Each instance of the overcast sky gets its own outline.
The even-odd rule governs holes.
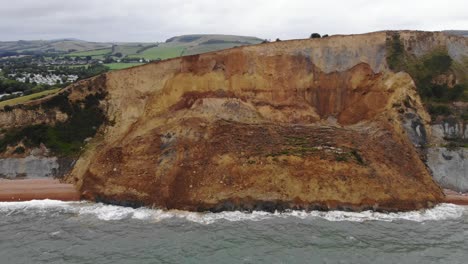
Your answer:
[[[356,0],[352,1],[340,0],[230,0],[226,1],[218,0],[0,0],[0,40],[76,38],[92,41],[143,41],[147,42],[162,41],[170,37],[183,34],[208,33],[244,35],[270,39],[306,38],[313,32],[332,34],[360,33],[388,29],[407,29],[430,30],[459,29],[468,30],[468,0]]]

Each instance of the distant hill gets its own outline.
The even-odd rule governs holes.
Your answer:
[[[116,56],[116,58],[142,58],[147,60],[166,59],[186,55],[190,55],[230,48],[238,46],[260,43],[262,40],[255,37],[235,36],[229,35],[185,35],[171,38],[164,43],[122,43],[100,42],[90,42],[71,38],[52,40],[38,40],[28,41],[22,40],[16,41],[0,42],[0,56],[27,55],[40,54],[45,56],[55,54],[74,57],[83,56],[92,56],[93,58],[102,59],[107,56]]]
[[[181,55],[190,55],[203,53],[218,50],[230,48],[237,46],[256,44],[260,43],[264,40],[254,37],[237,36],[229,35],[182,35],[184,36],[179,36],[168,39],[165,44],[169,45],[185,47]]]
[[[14,41],[0,42],[0,53],[36,54],[45,53],[67,53],[73,51],[82,51],[98,49],[112,47],[112,43],[106,43],[90,42],[81,40],[71,39],[60,39],[58,40],[24,40]]]
[[[226,35],[184,35],[170,38],[164,43],[159,43],[141,49],[134,54],[127,54],[131,57],[140,57],[151,60],[160,59],[166,59],[180,56],[197,54],[231,48],[237,46],[256,44],[261,43],[263,39],[253,37]]]
[[[468,37],[468,30],[447,30],[443,32],[454,35],[459,35],[463,36]]]

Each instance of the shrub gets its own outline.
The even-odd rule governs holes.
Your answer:
[[[386,57],[388,65],[390,69],[396,71],[400,70],[403,65],[404,55],[404,47],[401,41],[400,37],[401,36],[397,33],[386,39],[387,57]]]
[[[448,106],[444,105],[436,105],[430,104],[428,107],[429,114],[432,116],[443,115],[443,116],[447,116],[452,114],[452,112]]]
[[[353,149],[351,152],[351,154],[356,160],[359,164],[364,165],[364,161],[360,154],[359,153],[356,149]]]
[[[463,121],[468,121],[468,111],[465,111],[465,112],[461,114],[461,119],[465,120]]]
[[[76,102],[72,104],[69,102],[66,94],[57,97],[47,103],[49,107],[58,107],[69,115],[69,119],[63,123],[59,123],[54,126],[42,125],[34,125],[18,129],[8,131],[0,141],[0,152],[4,151],[8,145],[14,145],[22,141],[28,147],[36,147],[43,143],[53,152],[58,155],[71,156],[75,155],[80,152],[86,138],[94,136],[101,124],[106,121],[105,115],[99,107],[99,101],[105,97],[105,94],[99,93],[88,95],[84,100]]]
[[[466,89],[467,90],[468,90],[468,86],[467,85],[463,85],[459,84],[457,85],[456,85],[451,89],[448,90],[447,96],[450,101],[454,101],[457,100],[462,97]]]
[[[438,48],[420,58],[406,53],[403,42],[402,42],[398,33],[396,33],[387,38],[386,42],[387,54],[387,62],[390,69],[394,71],[406,71],[414,80],[420,95],[425,101],[448,102],[460,100],[464,100],[464,92],[468,89],[468,85],[463,83],[450,88],[445,84],[434,84],[432,80],[439,75],[447,73],[451,69],[453,62],[446,49]],[[439,107],[438,109],[431,110],[437,112],[439,111],[448,112]]]
[[[321,35],[318,33],[312,33],[310,37],[311,38],[321,38]]]
[[[20,146],[21,147],[17,147],[13,152],[15,154],[21,154],[25,153],[25,148]]]
[[[13,109],[13,107],[9,105],[5,105],[7,106],[3,106],[5,107],[3,108],[5,112],[11,112]]]

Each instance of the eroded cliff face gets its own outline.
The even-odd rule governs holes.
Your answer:
[[[171,209],[206,210],[262,209],[267,210],[291,208],[313,209],[390,210],[409,210],[429,207],[441,201],[443,194],[421,159],[423,153],[414,145],[424,145],[430,135],[429,116],[424,109],[411,77],[404,72],[396,73],[389,70],[386,63],[386,41],[390,33],[379,32],[370,34],[270,43],[193,56],[184,57],[105,74],[105,82],[98,85],[107,94],[100,103],[108,121],[86,147],[67,179],[79,188],[84,198],[126,205],[145,205]],[[402,32],[402,37],[418,57],[433,46],[425,42],[436,42],[448,47],[457,56],[466,46],[464,39],[435,33]],[[96,83],[90,82],[70,92],[68,98],[95,92]]]
[[[440,201],[444,195],[434,182],[410,140],[403,124],[405,115],[416,116],[423,132],[430,119],[423,108],[411,78],[406,73],[394,73],[386,70],[385,57],[386,32],[355,36],[340,36],[319,40],[293,41],[254,46],[171,60],[107,74],[108,114],[115,124],[106,128],[104,135],[78,162],[69,179],[77,184],[86,198],[115,203],[193,210],[274,209],[290,208],[406,210],[428,207]]]
[[[0,111],[0,178],[32,178],[51,177],[62,178],[69,173],[86,142],[90,141],[92,136],[96,133],[99,127],[106,119],[103,115],[105,105],[103,101],[98,101],[105,96],[104,86],[105,82],[105,76],[98,77],[82,81],[68,87],[56,95],[29,102],[24,104],[6,107]]]
[[[468,122],[452,118],[443,118],[432,122],[431,129],[430,145],[427,149],[427,163],[435,180],[444,188],[450,189],[459,192],[468,193],[468,149],[466,144],[468,141]],[[459,108],[467,108],[467,105],[459,105]]]

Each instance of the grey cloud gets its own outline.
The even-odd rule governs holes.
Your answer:
[[[81,0],[16,0],[18,1],[5,0],[0,11],[0,40],[33,39],[44,39],[70,37],[99,41],[161,41],[175,35],[198,33],[211,33],[249,35],[272,39],[306,38],[312,32],[335,34],[360,33],[388,29],[416,29],[423,30],[468,29],[468,3],[464,0],[441,1],[431,0],[383,0],[379,1],[369,0],[343,1],[334,0],[322,1],[300,0],[245,0],[231,1],[209,0]]]

